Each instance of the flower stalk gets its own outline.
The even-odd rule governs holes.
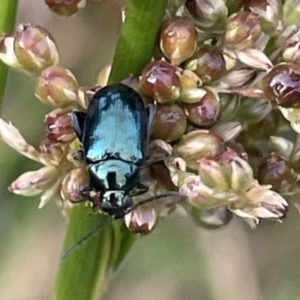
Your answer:
[[[108,271],[117,267],[124,257],[130,248],[134,240],[133,235],[122,229],[118,221],[110,226],[106,225],[102,230],[85,244],[79,246],[73,253],[60,263],[53,291],[52,300],[83,299],[87,300],[98,299],[104,291],[105,278]],[[140,74],[143,68],[150,60],[156,35],[162,20],[167,4],[167,0],[150,0],[146,1],[134,0],[130,0],[126,12],[126,19],[123,25],[114,58],[109,83],[118,82],[132,74],[136,75]],[[72,209],[64,245],[64,249],[75,243],[83,236],[92,230],[104,217],[97,215],[91,215],[87,207],[83,204],[79,204]]]

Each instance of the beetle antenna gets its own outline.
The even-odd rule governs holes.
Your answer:
[[[139,206],[147,203],[156,200],[163,198],[174,196],[184,196],[178,192],[169,192],[162,194],[153,196],[148,198],[144,200],[142,200],[131,207],[130,207],[126,213],[127,214],[134,210],[135,209]]]
[[[75,243],[65,250],[62,255],[61,258],[62,261],[66,259],[75,249],[93,237],[101,229],[106,225],[113,221],[115,219],[110,217],[111,218],[105,219],[107,220],[102,221],[98,224],[89,232]],[[170,192],[162,194],[153,196],[139,202],[134,205],[128,209],[124,214],[128,214],[139,206],[149,202],[163,198],[174,196],[178,196],[182,194],[175,192]]]
[[[73,244],[62,253],[61,259],[62,261],[68,257],[74,250],[85,242],[90,239],[102,228],[113,220],[112,218],[108,218],[98,224],[89,232],[84,236],[77,241],[77,242]]]

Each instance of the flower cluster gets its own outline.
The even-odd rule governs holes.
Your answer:
[[[146,104],[155,102],[156,108],[148,153],[153,162],[150,166],[142,167],[140,171],[143,182],[149,184],[149,192],[136,198],[137,203],[155,195],[166,194],[165,198],[138,206],[125,216],[125,222],[130,230],[141,233],[149,233],[155,226],[159,217],[178,211],[190,215],[199,225],[211,228],[217,228],[228,223],[233,215],[257,222],[260,218],[279,219],[285,217],[288,205],[284,198],[299,193],[300,113],[300,83],[299,46],[300,30],[297,26],[298,12],[292,10],[288,0],[282,6],[279,1],[240,1],[234,6],[221,0],[170,0],[168,11],[159,31],[152,61],[144,67],[139,78],[127,78],[123,82],[138,91]],[[39,152],[25,142],[21,135],[12,125],[0,120],[0,137],[18,151],[45,166],[40,170],[23,174],[9,187],[12,192],[28,196],[42,193],[41,206],[58,191],[65,207],[84,200],[81,193],[89,180],[85,164],[74,158],[80,146],[74,132],[69,113],[73,109],[86,110],[90,97],[97,88],[80,88],[75,78],[70,71],[58,66],[58,56],[55,44],[49,33],[44,29],[22,23],[13,34],[4,36],[0,44],[0,59],[11,66],[34,76],[39,76],[35,94],[41,101],[55,108],[45,117],[46,140],[42,142]],[[107,66],[99,73],[98,84],[105,85],[111,68]],[[293,137],[289,141],[286,136]]]

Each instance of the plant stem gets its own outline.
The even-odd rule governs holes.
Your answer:
[[[12,32],[15,25],[15,22],[18,4],[18,0],[1,0],[0,3],[0,38],[3,33],[10,33]],[[5,64],[0,61],[0,110],[1,108],[4,94],[5,90],[8,68]]]
[[[134,236],[126,231],[124,231],[124,227],[119,224],[112,224],[112,226],[107,226],[100,231],[97,235],[76,249],[71,255],[61,262],[55,283],[52,300],[93,300],[98,299],[104,291],[105,276],[108,270],[117,268],[130,248],[134,240]],[[167,5],[167,0],[130,0],[128,6],[126,13],[126,20],[122,27],[122,29],[113,61],[112,70],[109,82],[118,82],[132,74],[136,75],[140,74],[144,66],[150,61],[153,50],[155,39]],[[100,222],[103,216],[99,215],[91,215],[89,208],[82,205],[78,205],[72,209],[65,241],[64,249],[73,244],[86,234]]]
[[[123,25],[121,34],[119,38],[114,58],[111,72],[109,82],[118,82],[131,75],[136,76],[140,75],[141,71],[150,60],[152,55],[155,41],[160,24],[167,6],[167,0],[131,0],[127,10],[126,11],[126,19]]]

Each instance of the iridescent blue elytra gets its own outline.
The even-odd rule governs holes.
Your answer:
[[[82,143],[82,158],[86,161],[89,166],[90,184],[85,190],[85,196],[87,191],[99,191],[101,195],[100,199],[97,199],[97,204],[100,208],[116,218],[123,217],[126,213],[127,209],[132,206],[132,196],[143,193],[147,191],[147,187],[140,182],[139,167],[143,165],[145,161],[148,141],[148,127],[149,116],[148,111],[138,93],[130,87],[119,83],[107,86],[95,93],[89,105],[86,113],[80,112],[72,112],[73,125],[78,137]]]

